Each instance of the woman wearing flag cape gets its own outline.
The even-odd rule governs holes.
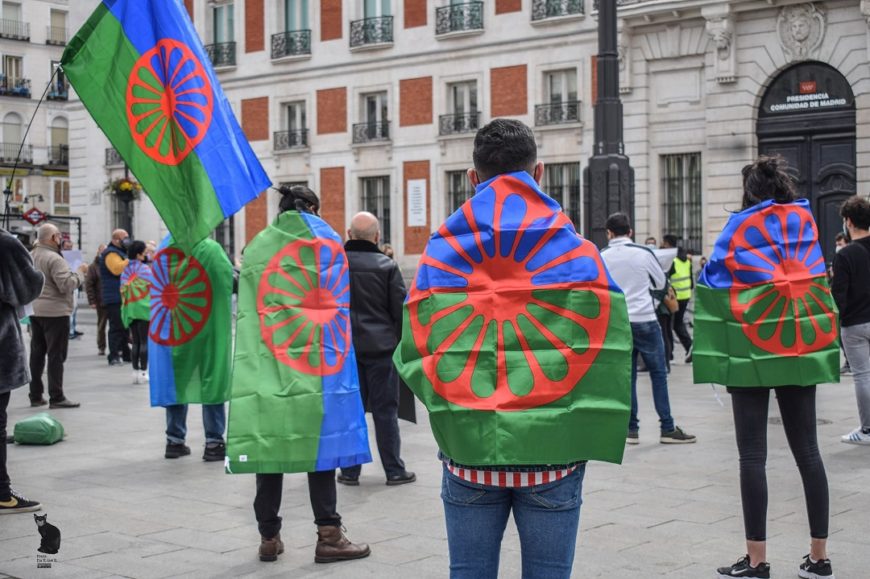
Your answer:
[[[767,427],[770,390],[775,392],[785,432],[803,482],[811,536],[811,551],[799,565],[798,575],[804,579],[834,578],[826,552],[829,518],[829,496],[825,470],[817,445],[815,384],[838,381],[839,355],[836,312],[827,284],[824,259],[818,241],[818,232],[807,199],[795,199],[794,186],[781,157],[762,157],[743,169],[743,209],[730,217],[699,280],[696,307],[694,382],[726,384],[731,395],[737,443],[740,459],[740,480],[747,554],[732,565],[718,569],[718,577],[770,578],[770,566],[766,561],[767,485],[766,481]]]
[[[350,330],[348,265],[339,236],[318,215],[320,203],[315,193],[306,187],[280,187],[279,217],[246,247],[239,285],[238,315],[228,430],[227,471],[231,473],[256,473],[257,490],[254,508],[261,536],[260,561],[275,561],[284,549],[280,536],[283,473],[306,472],[318,536],[314,562],[322,563],[361,558],[370,555],[369,545],[352,543],[343,535],[341,518],[337,512],[335,469],[371,462]]]

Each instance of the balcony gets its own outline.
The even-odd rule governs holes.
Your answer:
[[[480,113],[476,111],[469,113],[453,114],[439,115],[439,136],[451,135],[464,133],[475,132],[479,129],[479,121]]]
[[[17,40],[28,41],[30,40],[30,32],[29,23],[15,20],[4,19],[0,19],[0,38],[4,38]]]
[[[306,56],[311,54],[311,30],[298,30],[296,31],[288,31],[272,35],[271,40],[271,58],[274,59],[296,56]]]
[[[647,2],[652,0],[615,0],[618,7],[642,3]],[[599,0],[593,0],[593,11],[598,11],[599,5]]]
[[[352,128],[352,140],[353,144],[358,144],[381,141],[387,141],[390,139],[389,132],[389,121],[362,123],[354,124]]]
[[[548,19],[575,16],[579,16],[584,14],[584,4],[583,0],[534,0],[532,7],[532,21],[536,22]]]
[[[580,122],[581,101],[567,101],[565,102],[553,103],[535,106],[535,126],[545,126]]]
[[[26,144],[22,146],[18,143],[0,143],[0,163],[11,164],[15,164],[18,157],[18,164],[32,164],[33,159],[32,146]],[[21,149],[20,158],[19,157],[19,148]]]
[[[206,45],[205,50],[212,63],[215,68],[224,67],[231,67],[236,65],[236,42],[224,42]]]
[[[50,45],[63,46],[67,44],[68,38],[68,33],[67,28],[61,27],[47,26],[46,44]]]
[[[0,96],[6,96],[24,98],[31,98],[30,79],[20,78],[9,79],[4,75],[0,74]]]
[[[273,144],[274,150],[278,151],[289,150],[299,148],[304,148],[308,146],[308,129],[300,129],[302,130],[282,131],[277,131],[273,133]]]
[[[110,147],[105,149],[105,166],[113,166],[122,165],[124,162],[122,158],[115,148]]]
[[[69,166],[69,145],[55,145],[50,147],[49,146],[48,156],[48,164],[58,166]]]
[[[52,84],[46,96],[46,100],[61,101],[67,101],[69,97],[69,84],[65,79],[62,81],[55,80]]]
[[[350,48],[356,48],[389,44],[393,42],[393,16],[383,16],[381,17],[367,18],[360,20],[352,21],[350,31]]]
[[[436,9],[436,35],[442,35],[462,32],[483,31],[483,2],[478,1],[461,4],[454,4]]]

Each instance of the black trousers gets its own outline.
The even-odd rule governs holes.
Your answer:
[[[400,456],[401,443],[398,422],[399,390],[399,380],[391,356],[366,357],[359,354],[357,361],[361,395],[364,407],[372,413],[379,455],[387,477],[405,474],[405,465]],[[361,471],[361,465],[341,469],[345,476],[358,477]]]
[[[253,505],[261,536],[269,539],[275,537],[280,532],[282,519],[279,514],[282,498],[284,474],[256,474],[256,496]],[[314,515],[315,524],[321,526],[341,526],[341,517],[336,511],[337,499],[335,470],[312,472],[307,474],[309,495]]]
[[[766,475],[768,409],[770,388],[728,388],[731,393],[737,443],[740,459],[740,481],[746,540],[765,541],[768,494]],[[810,529],[812,538],[827,538],[829,521],[829,495],[826,474],[817,444],[816,425],[815,386],[804,387],[791,386],[774,388],[789,446],[797,464],[803,484]]]
[[[673,330],[683,347],[687,353],[691,347],[693,342],[685,323],[684,319],[689,300],[678,300],[679,307],[678,311],[673,314]],[[671,336],[671,343],[673,349],[673,339]]]
[[[131,355],[128,338],[129,334],[122,321],[121,312],[121,303],[116,304],[106,304],[105,307],[107,312],[109,329],[108,334],[108,361],[116,360],[121,358],[126,361],[130,361]]]
[[[0,394],[0,501],[5,501],[11,499],[11,483],[6,466],[7,452],[6,436],[7,418],[7,409],[10,399],[11,392],[7,392]]]
[[[130,331],[132,335],[132,363],[133,369],[143,371],[147,370],[148,360],[148,341],[149,321],[143,320],[132,320],[130,327]]]
[[[67,358],[70,327],[70,320],[69,316],[61,317],[47,317],[31,316],[31,341],[30,364],[31,379],[30,386],[30,401],[38,401],[42,399],[45,388],[42,377],[43,372],[46,368],[46,357],[47,359],[48,389],[51,402],[59,402],[64,400],[63,383],[64,364]]]

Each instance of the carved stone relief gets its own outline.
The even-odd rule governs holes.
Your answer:
[[[812,58],[823,42],[826,29],[826,18],[824,13],[812,3],[786,6],[781,9],[777,22],[777,29],[780,42],[786,57],[790,61],[803,60]]]

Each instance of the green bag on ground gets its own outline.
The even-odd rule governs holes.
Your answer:
[[[14,431],[14,442],[21,444],[44,445],[52,445],[62,440],[64,436],[64,428],[55,418],[48,413],[43,412],[22,420],[15,424]]]

